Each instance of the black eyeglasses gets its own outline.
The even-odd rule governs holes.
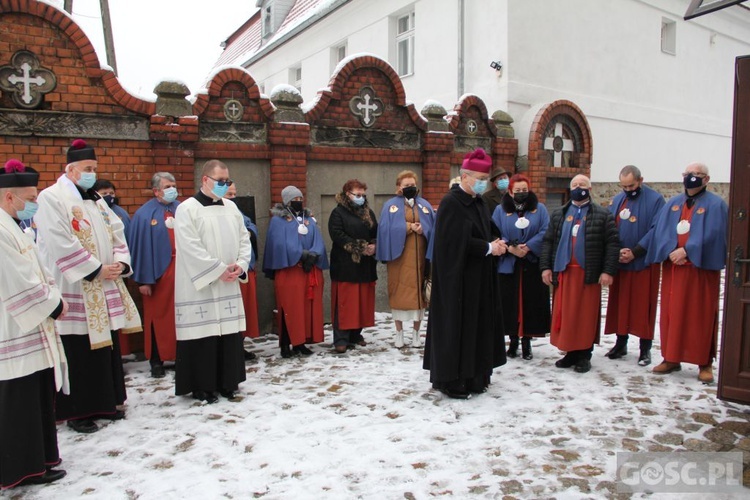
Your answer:
[[[209,176],[205,176],[207,177],[215,182],[219,187],[230,186],[233,184],[233,180],[230,179],[224,180],[215,179]]]

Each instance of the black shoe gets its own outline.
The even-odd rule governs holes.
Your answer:
[[[555,362],[555,366],[559,368],[569,368],[576,364],[575,359],[574,361],[573,357],[568,354],[567,354],[562,358],[560,359]]]
[[[451,389],[447,387],[444,387],[438,390],[450,398],[455,399],[460,399],[465,400],[470,398],[471,394],[467,391],[459,391]]]
[[[312,352],[305,344],[300,344],[302,345],[295,346],[293,347],[293,351],[303,356],[309,356],[313,354],[313,350]]]
[[[33,476],[25,479],[19,483],[19,486],[24,485],[39,485],[51,483],[58,480],[62,478],[66,475],[66,470],[61,470],[47,469],[43,475],[39,476]]]
[[[99,416],[98,418],[114,421],[118,420],[122,420],[125,419],[125,412],[122,410],[116,410],[115,413],[111,414],[104,414]]]
[[[640,354],[638,362],[638,366],[648,366],[651,362],[651,350],[653,341],[649,339],[640,339]]]
[[[166,376],[166,373],[163,364],[156,364],[158,365],[153,365],[151,368],[151,377],[156,378],[162,378]]]
[[[220,395],[227,399],[231,400],[235,398],[236,396],[235,392],[233,391],[219,391]]]
[[[67,420],[67,426],[77,432],[82,433],[88,434],[93,433],[98,431],[99,429],[98,425],[91,419],[78,419],[74,420]]]
[[[467,388],[469,393],[476,394],[482,394],[486,392],[487,392],[487,386],[483,384],[470,384]]]
[[[642,350],[639,357],[638,361],[638,365],[641,366],[647,366],[651,364],[651,358],[650,349],[645,351]]]
[[[281,357],[287,359],[292,357],[293,355],[291,350],[288,345],[281,347]]]
[[[200,401],[204,401],[208,404],[212,404],[217,402],[218,398],[213,392],[199,391],[193,391],[193,398]]]
[[[608,351],[605,356],[611,359],[619,359],[627,355],[627,350],[628,334],[624,335],[617,335],[616,343],[614,347]]]
[[[525,360],[532,360],[533,358],[532,350],[531,345],[531,337],[522,337],[522,358]]]
[[[518,354],[518,337],[516,336],[510,336],[510,341],[508,349],[506,353],[507,357],[512,358],[516,358]]]
[[[590,360],[586,359],[581,359],[575,364],[574,371],[578,373],[585,373],[591,370],[591,365]]]
[[[244,350],[244,359],[247,361],[252,361],[257,359],[257,355],[254,353],[250,351],[246,350]]]

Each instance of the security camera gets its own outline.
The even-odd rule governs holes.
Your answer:
[[[490,65],[492,69],[494,69],[498,71],[502,70],[502,63],[499,61],[492,61]]]

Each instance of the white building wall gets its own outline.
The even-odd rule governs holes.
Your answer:
[[[713,181],[728,182],[731,150],[734,60],[736,56],[750,53],[750,12],[730,9],[689,21],[681,21],[689,0],[615,0],[548,2],[541,0],[510,1],[510,58],[513,64],[509,77],[509,113],[518,118],[536,103],[565,98],[577,103],[589,120],[593,137],[592,181],[616,181],[618,169],[627,164],[639,165],[651,181],[677,181],[685,165],[692,161],[704,161],[711,167]],[[676,55],[667,54],[661,51],[661,18],[674,19],[677,29]],[[525,151],[528,130],[517,130],[522,155]]]
[[[676,181],[685,164],[698,160],[708,163],[714,181],[728,182],[731,148],[734,60],[737,55],[750,54],[750,12],[734,7],[689,21],[681,21],[690,0],[466,0],[464,92],[477,94],[486,103],[489,113],[502,108],[513,116],[521,155],[526,153],[528,130],[524,116],[535,105],[566,98],[576,103],[588,117],[593,136],[593,181],[615,182],[620,168],[627,163],[638,164],[652,183]],[[247,68],[269,93],[276,84],[289,83],[289,68],[302,64],[302,96],[306,103],[313,101],[319,89],[327,85],[331,75],[330,48],[346,40],[348,55],[369,52],[395,65],[392,14],[414,8],[416,16],[415,73],[402,79],[407,99],[420,110],[427,99],[437,100],[450,110],[458,99],[458,0],[359,0],[346,5]],[[676,55],[661,52],[660,36],[662,17],[675,20],[677,28]],[[501,75],[488,65],[496,59],[504,64]]]

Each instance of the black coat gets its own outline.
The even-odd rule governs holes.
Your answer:
[[[376,261],[374,256],[366,256],[361,253],[369,243],[375,243],[377,236],[377,221],[374,213],[367,204],[361,207],[354,205],[346,195],[341,193],[335,197],[338,204],[331,213],[328,223],[329,234],[333,243],[330,255],[330,272],[331,280],[341,282],[366,283],[377,281]]]
[[[481,197],[473,197],[456,185],[446,194],[439,206],[434,233],[432,289],[423,367],[430,370],[431,382],[436,383],[471,379],[489,375],[492,369],[505,363],[505,357],[502,314],[499,301],[498,278],[493,257],[487,254],[489,242],[495,238],[489,213]]]
[[[604,273],[615,276],[619,268],[619,255],[620,245],[619,236],[614,217],[607,209],[592,203],[585,219],[585,271],[584,284],[591,284],[598,283],[600,275]],[[553,269],[558,247],[560,241],[564,215],[571,204],[570,200],[569,202],[552,212],[548,229],[544,237],[539,266],[541,271]],[[553,273],[553,282],[557,284],[557,273]]]

